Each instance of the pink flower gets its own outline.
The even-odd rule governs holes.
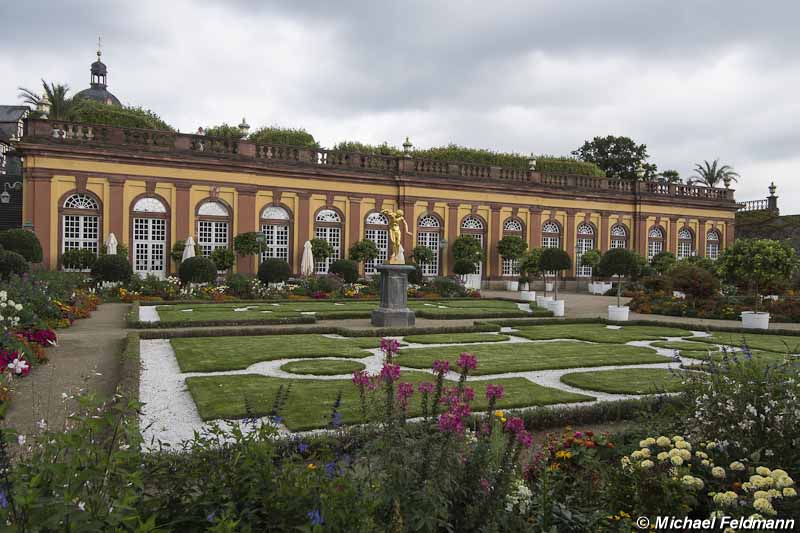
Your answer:
[[[464,352],[460,354],[457,365],[462,369],[471,370],[477,368],[477,362],[476,357],[472,354]]]
[[[531,433],[526,430],[522,430],[518,432],[517,431],[516,435],[517,441],[524,447],[529,449],[532,445],[532,437]]]
[[[429,382],[421,382],[418,386],[419,393],[428,394],[434,391],[434,384]]]
[[[408,402],[408,398],[412,395],[414,391],[414,387],[412,383],[403,382],[398,384],[397,393],[398,401],[403,408],[407,407]]]
[[[516,434],[524,430],[524,422],[521,418],[517,417],[509,417],[506,422],[504,428],[505,430]]]
[[[481,478],[480,483],[481,488],[484,494],[488,496],[491,491],[491,486],[489,481],[485,478]]]
[[[486,398],[491,400],[492,399],[498,400],[503,398],[504,393],[504,389],[502,385],[489,384],[486,388]]]
[[[382,338],[380,342],[380,348],[387,356],[391,356],[397,353],[399,348],[399,341],[395,339],[386,338]]]
[[[400,376],[400,366],[388,363],[384,363],[380,375],[381,380],[387,383],[391,383],[397,380]]]
[[[24,376],[29,374],[30,368],[27,362],[21,355],[16,358],[12,360],[8,365],[9,370],[15,374]]]
[[[433,370],[435,374],[439,375],[446,374],[450,368],[450,364],[448,360],[435,360],[433,364]]]
[[[444,432],[458,433],[459,434],[464,431],[464,426],[461,418],[452,413],[448,412],[440,415],[438,422],[439,429]]]
[[[355,385],[362,386],[367,386],[370,381],[370,375],[364,370],[359,371],[354,371],[352,376],[352,380]]]
[[[463,391],[462,396],[463,400],[467,402],[471,402],[473,400],[475,396],[474,389],[473,389],[469,387],[465,387]]]

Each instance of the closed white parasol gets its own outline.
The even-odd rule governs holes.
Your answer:
[[[182,256],[182,261],[195,256],[195,243],[192,237],[190,235],[186,241]]]
[[[109,255],[116,255],[117,251],[118,242],[114,234],[110,233],[105,243],[106,247],[106,253]]]
[[[301,274],[304,276],[311,276],[314,272],[314,261],[311,242],[307,240],[304,245],[304,249],[301,262]]]

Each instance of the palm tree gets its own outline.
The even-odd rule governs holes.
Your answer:
[[[69,120],[74,104],[73,99],[67,96],[70,88],[64,84],[47,83],[43,78],[42,80],[43,93],[41,96],[29,89],[21,87],[17,88],[20,90],[19,97],[26,103],[36,107],[43,105],[49,106],[48,117],[55,120]]]
[[[724,182],[726,188],[729,187],[731,181],[738,182],[739,174],[735,172],[733,168],[728,165],[724,165],[718,166],[719,160],[715,159],[710,165],[708,161],[704,160],[702,165],[696,164],[694,170],[699,179],[694,180],[709,187],[715,187],[720,181]]]

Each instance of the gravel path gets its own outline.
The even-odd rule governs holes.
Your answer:
[[[160,318],[155,305],[151,305],[145,306],[143,305],[139,307],[139,322],[159,322]]]

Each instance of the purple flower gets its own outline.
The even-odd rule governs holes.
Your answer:
[[[331,426],[334,428],[339,428],[342,424],[342,414],[338,411],[334,413],[334,414],[331,421]]]
[[[399,341],[396,339],[382,338],[380,342],[380,347],[383,352],[389,357],[397,353],[399,348]]]
[[[439,429],[444,432],[457,433],[461,434],[464,430],[464,426],[461,418],[450,412],[440,414],[438,422]]]
[[[412,395],[414,391],[414,387],[412,383],[403,382],[398,384],[397,393],[398,401],[403,408],[407,407],[408,402],[408,398]]]
[[[369,384],[370,378],[369,374],[364,370],[359,371],[354,371],[352,376],[352,380],[355,385],[360,386],[365,386]]]
[[[308,452],[310,446],[306,443],[301,442],[298,446],[298,451],[300,454],[304,454]]]
[[[532,437],[531,433],[526,430],[522,430],[518,432],[517,431],[516,435],[517,441],[524,447],[529,449],[532,445]]]
[[[462,352],[459,357],[457,365],[461,368],[467,370],[474,370],[477,366],[477,361],[476,357],[472,354],[466,352]]]
[[[450,369],[450,364],[448,360],[435,360],[433,363],[433,370],[435,374],[440,375],[446,374]]]
[[[323,525],[324,521],[320,512],[317,508],[308,512],[307,515],[310,521],[312,526],[316,526]]]
[[[335,463],[331,462],[325,465],[326,474],[327,474],[329,478],[334,478],[337,472],[337,466]]]
[[[391,383],[397,380],[400,376],[400,366],[388,363],[384,363],[380,375],[381,380],[387,383]]]
[[[504,394],[504,389],[502,385],[489,384],[486,388],[486,398],[492,400],[490,399],[498,400],[503,398]]]
[[[465,387],[462,393],[463,400],[467,402],[472,402],[470,401],[474,400],[475,395],[474,391],[475,390],[470,387]]]
[[[419,393],[428,394],[434,391],[434,384],[429,382],[421,382],[418,386]]]
[[[208,522],[213,523],[214,520],[217,512],[216,510],[208,514],[206,518]]]
[[[524,422],[521,418],[517,417],[509,417],[505,425],[505,430],[516,434],[524,430]]]

